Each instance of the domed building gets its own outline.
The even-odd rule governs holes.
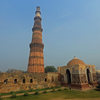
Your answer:
[[[59,74],[60,72],[60,77],[62,87],[63,86],[70,86],[71,88],[86,89],[93,86],[96,86],[97,84],[96,72],[95,67],[94,65],[86,65],[82,60],[78,59],[75,57],[73,59],[68,62],[66,66],[61,66],[57,68],[58,72]]]

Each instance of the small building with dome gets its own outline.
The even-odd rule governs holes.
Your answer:
[[[85,64],[82,60],[78,59],[75,57],[73,59],[68,62],[66,66],[61,66],[57,68],[58,73],[60,73],[61,81],[61,85],[64,86],[70,86],[71,88],[86,89],[90,87],[90,86],[92,87],[97,85],[97,80],[95,66],[93,65],[89,65]]]

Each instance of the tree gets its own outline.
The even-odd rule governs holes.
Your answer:
[[[57,72],[56,68],[53,66],[46,66],[45,69],[45,73],[50,72]]]

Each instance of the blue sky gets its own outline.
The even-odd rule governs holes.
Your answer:
[[[10,68],[23,70],[27,70],[28,61],[30,48],[29,47],[32,37],[32,29],[34,22],[34,18],[37,5],[38,6],[40,6],[42,21],[42,26],[43,30],[42,34],[44,46],[44,60],[45,66],[49,66],[52,65],[56,67],[58,66],[62,66],[67,65],[68,62],[75,56],[85,62],[85,64],[89,64],[94,65],[98,68],[100,69],[100,0],[0,0],[0,69],[1,71],[5,71]]]

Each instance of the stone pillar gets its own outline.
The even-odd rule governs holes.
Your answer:
[[[28,66],[27,72],[30,73],[44,73],[44,61],[43,52],[44,44],[42,42],[42,32],[43,30],[41,26],[41,21],[42,19],[40,15],[41,15],[40,8],[41,7],[37,6],[37,9],[35,13],[36,15],[34,18],[34,25],[32,29],[33,33],[32,38],[32,40],[30,44],[30,52]]]

